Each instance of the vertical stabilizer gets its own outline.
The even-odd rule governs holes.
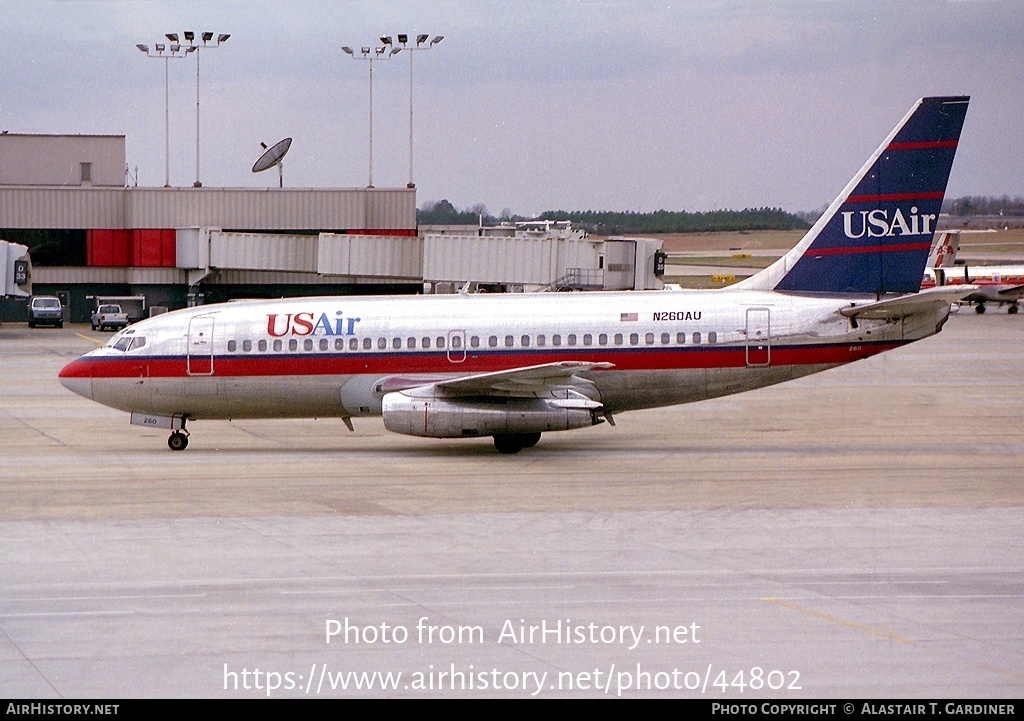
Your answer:
[[[969,100],[966,96],[924,98],[918,101],[798,244],[771,267],[731,287],[735,288],[824,293],[903,293],[919,291]]]

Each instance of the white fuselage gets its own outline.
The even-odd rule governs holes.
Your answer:
[[[61,381],[70,388],[103,404],[127,411],[200,419],[258,417],[345,417],[379,415],[385,393],[450,378],[565,361],[612,364],[580,374],[588,381],[585,391],[609,413],[697,401],[785,381],[866,357],[937,332],[949,309],[897,320],[852,321],[839,313],[852,299],[726,289],[712,291],[308,298],[230,303],[181,310],[138,323],[64,370]]]

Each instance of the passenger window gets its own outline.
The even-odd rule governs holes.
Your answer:
[[[244,340],[243,343],[242,347],[244,352],[251,352],[252,350],[252,341],[250,340]]]
[[[639,335],[633,332],[630,336],[630,344],[633,345],[637,345],[639,342]]]
[[[498,337],[493,335],[488,338],[488,346],[492,348],[493,348],[497,347],[498,343]]]
[[[567,337],[567,344],[570,346],[575,346],[577,342],[577,336],[574,334],[569,334]]]
[[[655,334],[653,333],[647,333],[645,337],[645,340],[646,344],[650,345],[654,344],[655,340]]]
[[[614,336],[614,341],[615,345],[622,345],[623,343],[623,334],[617,332]]]
[[[556,334],[552,336],[552,345],[557,347],[562,345],[561,344],[561,336],[558,334]]]
[[[713,331],[708,333],[707,340],[709,344],[713,344],[717,343],[717,333]]]
[[[321,351],[325,351],[329,350],[330,344],[329,340],[325,338],[319,340],[319,347]]]
[[[422,337],[421,342],[422,348],[427,349],[431,348],[431,339],[428,337]]]
[[[351,338],[349,341],[349,349],[353,351],[358,350],[359,342],[357,338]]]
[[[525,348],[530,346],[530,336],[528,335],[522,335],[521,338],[521,346]]]
[[[441,336],[436,338],[436,347],[439,349],[444,349],[446,342],[445,337]]]
[[[407,349],[411,350],[416,348],[416,339],[411,337],[407,339]]]
[[[603,334],[599,334],[598,339],[599,345],[603,345],[601,346],[607,345],[608,339],[608,337],[606,333],[601,333]]]
[[[402,349],[402,338],[395,337],[392,341],[392,345],[393,349],[398,350]]]
[[[537,336],[537,346],[545,346],[545,335],[542,334]]]
[[[291,339],[289,342],[289,350],[292,351],[296,351],[298,348],[298,343],[297,339]]]
[[[387,342],[386,338],[380,337],[377,342],[377,346],[379,350],[385,350],[387,346]]]
[[[229,352],[235,352],[237,348],[237,344],[235,340],[229,340],[227,346]]]
[[[273,343],[273,351],[280,352],[283,348],[283,343],[281,339],[275,339]]]
[[[314,343],[312,339],[304,339],[303,346],[305,351],[312,351],[314,348]]]
[[[692,343],[695,345],[699,345],[701,342],[701,334],[702,333],[696,332],[692,334]]]
[[[592,335],[590,334],[584,334],[583,339],[583,345],[586,346],[590,346],[592,343]]]
[[[451,339],[451,349],[461,349],[463,345],[463,341],[462,337],[458,335],[454,335]]]
[[[661,334],[661,344],[666,345],[670,343],[670,334],[666,332]]]
[[[685,344],[685,333],[679,332],[676,337],[676,341],[679,345]]]
[[[514,337],[508,334],[505,338],[505,346],[510,348],[514,346]]]
[[[470,344],[472,348],[480,348],[480,338],[477,336],[472,336],[470,340]]]
[[[261,352],[265,352],[267,349],[267,341],[265,340],[260,340],[258,343],[258,350]]]

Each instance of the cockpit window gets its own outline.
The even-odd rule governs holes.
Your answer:
[[[127,329],[120,334],[112,338],[107,346],[126,353],[129,350],[135,350],[144,347],[147,339],[143,336],[135,336],[135,329]]]
[[[122,336],[113,343],[112,347],[117,350],[124,352],[128,350],[129,345],[130,345],[133,338],[132,336]]]

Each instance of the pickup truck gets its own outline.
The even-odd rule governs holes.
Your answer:
[[[91,316],[92,330],[102,330],[107,329],[116,330],[124,328],[128,325],[129,321],[126,313],[124,313],[119,305],[111,304],[104,304],[97,307]]]

